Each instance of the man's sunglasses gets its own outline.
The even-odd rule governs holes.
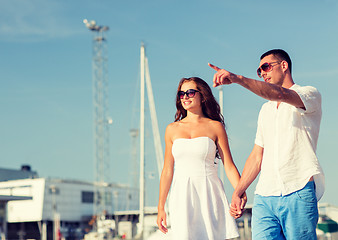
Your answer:
[[[266,72],[270,72],[272,69],[273,65],[272,65],[273,63],[277,63],[278,64],[282,62],[273,62],[269,63],[267,62],[263,64],[257,69],[257,73],[260,78],[262,77],[261,71],[262,73],[262,71]],[[273,64],[275,65],[277,64]]]
[[[177,94],[180,99],[183,99],[185,94],[186,95],[187,95],[188,98],[192,98],[194,97],[196,92],[200,92],[198,90],[192,89],[188,89],[188,90],[184,92],[185,91],[178,91],[178,93]]]

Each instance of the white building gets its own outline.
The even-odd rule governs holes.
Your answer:
[[[54,214],[57,213],[60,219],[61,232],[65,235],[70,234],[84,234],[84,231],[75,233],[75,230],[86,229],[92,227],[88,224],[92,218],[94,204],[94,184],[89,182],[70,180],[42,178],[37,178],[33,179],[23,179],[6,181],[0,182],[0,195],[9,196],[21,196],[32,197],[32,200],[14,201],[9,201],[7,205],[7,215],[8,229],[7,233],[8,239],[52,239]],[[118,184],[107,184],[106,190],[107,218],[111,217],[115,211],[120,211],[137,210],[139,202],[139,194],[138,189],[133,189],[127,186]]]

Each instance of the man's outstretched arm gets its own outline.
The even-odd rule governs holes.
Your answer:
[[[238,75],[230,72],[224,69],[221,69],[209,63],[208,65],[216,71],[214,75],[213,82],[213,86],[216,87],[220,85],[227,85],[232,83],[236,83],[244,87],[259,96],[265,99],[272,101],[285,102],[292,105],[296,107],[303,108],[305,107],[301,99],[298,94],[294,91],[277,85],[244,77],[245,76]]]

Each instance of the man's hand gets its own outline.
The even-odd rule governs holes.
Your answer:
[[[244,208],[246,204],[247,200],[247,197],[245,192],[244,192],[241,197],[240,197],[234,193],[232,197],[232,199],[230,207],[230,215],[234,217],[236,219],[241,217],[244,212]]]
[[[216,87],[220,85],[225,85],[233,83],[234,82],[230,79],[235,75],[229,72],[224,69],[221,69],[216,66],[213,65],[209,63],[207,64],[216,71],[218,71],[214,74],[213,83],[213,87]]]
[[[160,231],[164,233],[167,233],[168,231],[167,227],[166,214],[164,210],[160,210],[158,211],[157,220],[157,224],[159,228]]]

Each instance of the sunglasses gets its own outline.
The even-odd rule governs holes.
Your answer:
[[[184,92],[185,91],[178,91],[177,96],[181,99],[185,98],[184,97],[185,94],[188,98],[192,98],[194,97],[196,92],[200,92],[198,90],[192,89],[188,89],[188,90]]]
[[[278,64],[282,62],[273,62],[269,63],[267,62],[263,64],[257,69],[257,73],[260,78],[262,77],[262,71],[267,72],[268,72],[272,71],[273,63],[276,63]],[[273,64],[275,65],[277,64]]]

